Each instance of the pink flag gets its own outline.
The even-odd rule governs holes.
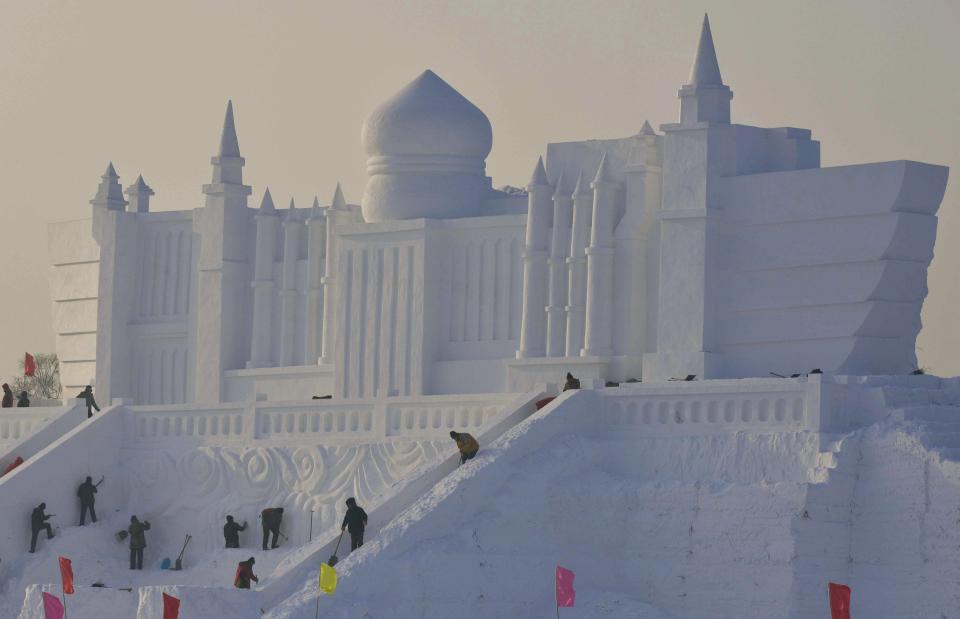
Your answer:
[[[60,600],[57,597],[45,592],[42,594],[45,619],[63,619],[64,615],[64,608]]]
[[[574,607],[575,597],[575,591],[573,586],[575,577],[574,572],[565,568],[558,566],[556,569],[556,602],[558,607]]]

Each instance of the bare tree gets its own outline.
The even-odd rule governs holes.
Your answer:
[[[34,376],[23,376],[25,358],[19,360],[20,375],[10,380],[11,387],[16,395],[25,390],[32,398],[53,399],[61,399],[62,389],[58,356],[54,353],[39,353],[34,355],[35,367]]]

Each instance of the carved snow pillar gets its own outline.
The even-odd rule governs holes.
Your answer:
[[[523,298],[521,322],[520,345],[516,354],[517,358],[536,357],[544,357],[545,350],[548,273],[547,256],[549,248],[549,232],[552,207],[551,190],[541,157],[538,162],[529,185],[528,210],[526,226],[526,242],[523,257],[524,268],[523,279]]]
[[[307,242],[307,306],[305,330],[305,364],[313,364],[318,362],[321,351],[322,324],[324,310],[323,287],[324,263],[326,251],[327,220],[320,208],[318,201],[315,197],[311,213],[306,223],[308,237]]]
[[[585,251],[589,240],[592,216],[592,196],[581,172],[578,178],[573,195],[573,213],[571,230],[570,255],[567,261],[569,271],[568,280],[568,302],[566,308],[566,356],[579,356],[584,341],[585,321],[586,282],[587,276]]]
[[[568,270],[567,259],[570,249],[571,230],[573,211],[573,199],[561,173],[557,183],[553,198],[553,222],[549,265],[550,275],[549,304],[547,308],[547,330],[546,353],[548,357],[564,356],[566,349],[566,306],[568,295]]]
[[[281,326],[281,340],[280,359],[281,365],[289,366],[296,364],[295,355],[296,312],[298,297],[296,277],[296,270],[299,257],[299,248],[300,234],[302,225],[295,210],[294,200],[292,198],[283,223],[284,238],[282,271]]]
[[[614,257],[613,236],[616,195],[619,183],[610,177],[606,155],[604,154],[595,179],[591,185],[594,191],[591,243],[586,251],[587,259],[587,285],[586,328],[584,345],[580,355],[587,357],[603,357],[612,355],[612,293]]]
[[[336,226],[353,222],[356,216],[347,204],[343,195],[340,184],[338,182],[331,205],[327,210],[327,232],[325,274],[323,278],[324,313],[323,317],[322,352],[321,364],[332,364],[336,349],[336,318],[335,314],[336,302],[336,289],[335,276],[338,263],[336,232]]]
[[[251,355],[247,367],[251,368],[268,367],[273,365],[271,346],[271,326],[274,290],[273,272],[276,250],[279,222],[269,189],[267,189],[255,218],[256,222],[256,235],[253,289],[253,321],[251,339]]]

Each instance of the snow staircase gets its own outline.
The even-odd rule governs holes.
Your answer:
[[[918,377],[912,377],[911,383],[882,386],[877,388],[884,404],[890,412],[891,419],[915,425],[918,438],[927,449],[938,452],[945,460],[960,461],[960,386],[955,379],[940,379],[932,376]]]

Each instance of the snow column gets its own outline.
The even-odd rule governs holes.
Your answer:
[[[283,224],[284,238],[282,272],[281,339],[280,361],[283,366],[295,365],[296,361],[294,357],[295,352],[296,312],[297,307],[298,293],[296,282],[296,269],[299,256],[299,242],[302,225],[295,210],[294,201],[292,197]]]
[[[322,357],[321,362],[325,364],[333,363],[336,347],[335,337],[336,333],[335,300],[335,277],[337,266],[337,249],[335,229],[337,225],[345,224],[355,221],[356,216],[347,205],[339,183],[338,183],[330,206],[327,210],[327,230],[325,273],[323,280],[324,311],[323,320],[322,347]]]
[[[523,297],[520,342],[517,358],[544,356],[545,349],[548,272],[547,258],[549,246],[550,220],[552,212],[551,188],[547,178],[541,157],[538,162],[528,187],[528,208],[525,249],[523,256],[524,271],[523,276]]]
[[[566,307],[568,292],[568,276],[567,259],[570,248],[571,226],[573,211],[573,197],[566,185],[562,172],[558,179],[553,197],[553,220],[550,259],[549,263],[550,277],[549,304],[547,308],[547,330],[546,355],[550,357],[564,356],[566,340]]]
[[[585,251],[589,240],[592,215],[592,196],[581,171],[573,193],[573,210],[570,245],[570,256],[567,260],[569,270],[568,279],[568,301],[566,309],[566,356],[579,356],[584,340],[586,284],[586,262]]]
[[[273,271],[279,222],[269,189],[266,189],[259,209],[256,215],[256,238],[253,287],[253,329],[251,341],[251,359],[246,365],[251,368],[266,367],[273,365],[271,355],[271,318],[274,292]]]
[[[306,224],[308,237],[307,242],[307,312],[305,330],[305,364],[313,364],[318,362],[321,350],[322,323],[324,310],[323,287],[324,262],[326,249],[326,219],[319,205],[319,201],[315,198],[311,212]]]
[[[619,184],[609,175],[607,158],[604,153],[596,176],[591,186],[594,190],[593,209],[593,220],[590,246],[586,249],[587,261],[587,285],[586,330],[582,356],[597,357],[612,355],[612,294],[614,250],[613,237],[616,193]]]

